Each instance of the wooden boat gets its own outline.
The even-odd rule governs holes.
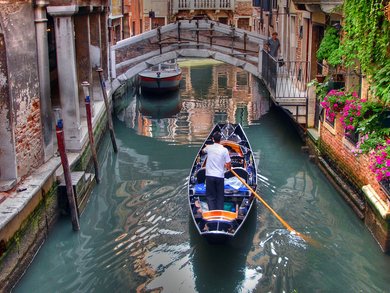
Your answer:
[[[192,219],[200,235],[206,238],[209,242],[216,243],[220,243],[233,238],[239,231],[244,224],[255,201],[254,196],[246,186],[230,171],[225,171],[225,179],[224,210],[208,210],[206,198],[205,177],[205,163],[208,156],[201,153],[202,148],[208,144],[212,144],[212,137],[215,132],[219,131],[222,135],[221,144],[228,148],[231,159],[232,169],[254,190],[256,190],[257,182],[256,166],[254,160],[250,144],[240,124],[216,124],[198,152],[192,166],[189,178],[188,189],[188,198]]]
[[[156,92],[173,91],[179,88],[182,75],[182,71],[176,61],[169,61],[157,65],[145,70],[138,74],[141,88],[141,91],[145,92]]]

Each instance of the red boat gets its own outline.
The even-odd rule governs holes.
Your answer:
[[[174,60],[170,62],[165,62],[152,67],[138,74],[141,88],[141,91],[151,92],[156,91],[160,92],[167,91],[173,91],[179,88],[182,75],[182,71],[178,65]]]

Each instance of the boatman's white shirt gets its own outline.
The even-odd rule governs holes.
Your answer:
[[[225,147],[218,143],[213,143],[215,144],[209,145],[202,151],[207,154],[206,167],[206,176],[218,177],[219,178],[224,178],[225,167],[225,163],[229,163],[231,161],[228,150]]]

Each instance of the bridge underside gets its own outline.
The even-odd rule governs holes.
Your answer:
[[[307,92],[308,75],[311,65],[307,62],[285,60],[282,65],[262,49],[267,37],[230,26],[207,20],[197,20],[193,21],[183,20],[144,33],[121,41],[110,48],[110,54],[112,85],[113,92],[123,84],[147,68],[169,60],[181,58],[211,58],[240,68],[263,80],[275,104],[280,106],[300,124],[308,125]]]
[[[259,77],[258,63],[259,57],[259,48],[261,48],[266,38],[260,35],[226,25],[211,21],[201,20],[192,21],[184,20],[155,29],[119,42],[114,46],[111,47],[111,66],[112,70],[111,74],[114,79],[113,86],[115,90],[121,83],[134,76],[140,72],[152,66],[171,59],[196,57],[205,58],[210,58],[224,62],[241,68]]]
[[[157,52],[156,56],[141,62],[130,68],[125,72],[117,77],[113,82],[113,90],[117,89],[121,84],[132,78],[144,70],[152,66],[169,60],[181,58],[208,58],[223,62],[241,68],[255,76],[260,78],[258,69],[257,58],[252,58],[249,56],[246,61],[232,56],[228,54],[225,54],[206,49],[176,49],[178,50],[168,52],[161,54]]]

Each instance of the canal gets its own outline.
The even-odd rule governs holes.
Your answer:
[[[390,257],[383,253],[364,225],[302,150],[303,143],[284,114],[271,106],[262,84],[246,73],[229,65],[201,60],[186,60],[181,62],[183,77],[180,92],[164,97],[164,103],[152,97],[139,96],[136,90],[130,89],[120,100],[116,100],[114,123],[119,152],[113,153],[108,132],[100,144],[99,155],[101,183],[94,188],[89,202],[80,219],[81,230],[73,233],[70,218],[61,218],[37,255],[33,263],[13,291],[20,292],[261,292],[389,292],[390,276]],[[228,121],[242,124],[252,146],[258,167],[258,192],[279,215],[298,231],[317,241],[319,245],[311,245],[287,232],[274,216],[259,202],[236,239],[224,245],[210,245],[198,236],[190,218],[186,195],[187,179],[194,156],[215,122]]]

